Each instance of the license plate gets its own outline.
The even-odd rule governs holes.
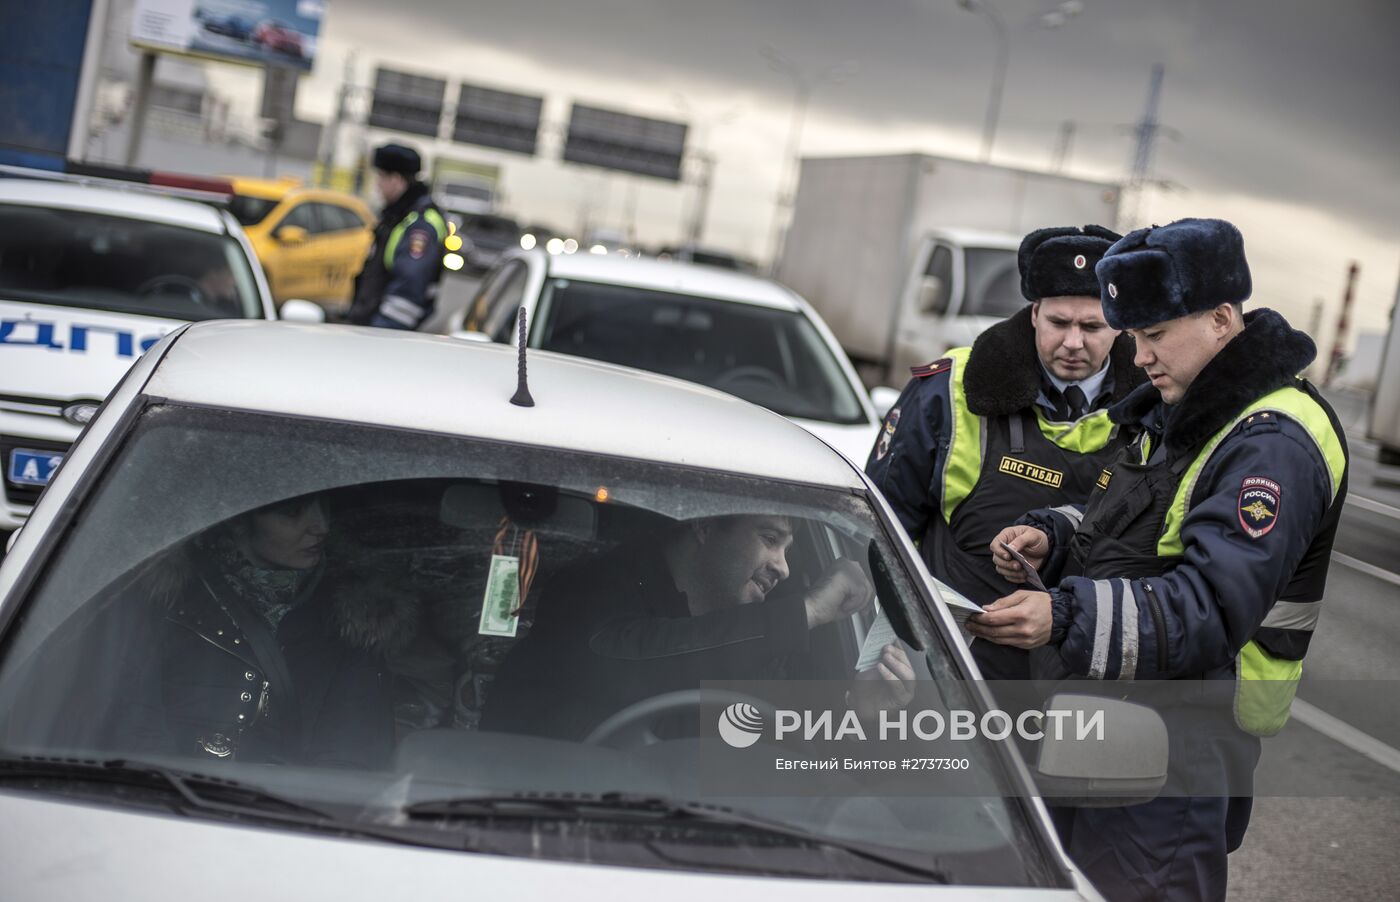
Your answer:
[[[8,479],[12,484],[30,486],[46,486],[65,455],[61,452],[16,448],[11,451],[8,472]]]

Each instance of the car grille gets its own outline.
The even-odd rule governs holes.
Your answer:
[[[17,448],[49,451],[66,452],[71,444],[65,443],[6,436],[0,439],[0,473],[4,474],[3,485],[6,498],[13,503],[33,505],[43,491],[43,487],[12,484],[8,478],[11,453]]]

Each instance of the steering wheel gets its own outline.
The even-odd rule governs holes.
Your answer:
[[[136,293],[142,297],[166,293],[185,295],[195,304],[201,307],[209,308],[209,299],[196,280],[187,276],[176,274],[162,274],[148,279],[136,288]]]
[[[724,707],[737,703],[752,705],[762,711],[767,711],[772,706],[754,697],[730,690],[715,690],[690,689],[669,692],[643,699],[628,705],[600,722],[583,740],[583,744],[624,750],[657,744],[664,740],[656,731],[657,725],[676,714],[703,706]]]
[[[726,390],[726,386],[733,384],[750,383],[758,383],[772,388],[781,389],[786,388],[786,383],[774,372],[764,367],[756,365],[742,365],[721,373],[712,383],[712,387],[722,390]]]

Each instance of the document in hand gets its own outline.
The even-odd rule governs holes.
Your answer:
[[[895,632],[888,617],[877,602],[876,607],[877,613],[866,634],[855,669],[859,671],[867,670],[879,663],[884,647],[891,644],[899,645],[900,641]]]
[[[931,577],[935,594],[945,605],[958,623],[963,623],[969,616],[982,612],[982,608],[945,583],[935,577]]]

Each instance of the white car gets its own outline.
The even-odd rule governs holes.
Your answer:
[[[529,324],[529,346],[646,370],[703,384],[757,403],[794,420],[862,466],[877,437],[880,416],[832,333],[806,301],[785,287],[757,277],[701,265],[585,253],[558,256],[532,251],[513,255],[488,274],[474,300],[448,326],[455,334],[485,336],[497,342],[514,342],[515,309],[525,306]]]
[[[686,383],[560,355],[532,352],[522,392],[514,349],[383,330],[227,322],[191,324],[167,336],[133,367],[68,456],[0,566],[0,863],[5,899],[153,898],[382,900],[475,894],[526,899],[840,899],[1078,900],[1099,898],[1063,856],[1019,756],[1005,743],[963,742],[954,794],[868,794],[837,773],[821,794],[784,793],[769,781],[743,796],[706,789],[704,767],[726,753],[764,770],[771,747],[739,748],[712,719],[688,717],[708,696],[614,672],[655,657],[591,652],[596,635],[579,635],[581,656],[524,672],[511,663],[572,621],[661,600],[639,591],[583,599],[581,574],[671,565],[628,552],[686,536],[718,518],[782,519],[791,539],[773,597],[660,624],[662,630],[714,629],[716,616],[768,620],[787,584],[804,600],[832,567],[859,568],[925,687],[949,704],[978,698],[971,658],[891,514],[860,471],[796,425],[730,396]],[[815,625],[772,621],[763,640],[796,640],[789,677],[848,680],[873,622],[870,595],[863,610]],[[621,705],[579,739],[544,728],[577,710],[564,696],[588,686]],[[689,678],[734,679],[721,658],[706,657]],[[553,681],[560,696],[514,706],[535,680]]]
[[[135,190],[121,190],[52,181],[0,178],[0,464],[3,468],[0,534],[18,528],[85,422],[134,361],[165,334],[184,322],[214,318],[273,319],[277,316],[263,273],[239,225],[229,214],[202,203]],[[317,308],[302,300],[283,306],[283,316],[304,321],[324,318]]]

